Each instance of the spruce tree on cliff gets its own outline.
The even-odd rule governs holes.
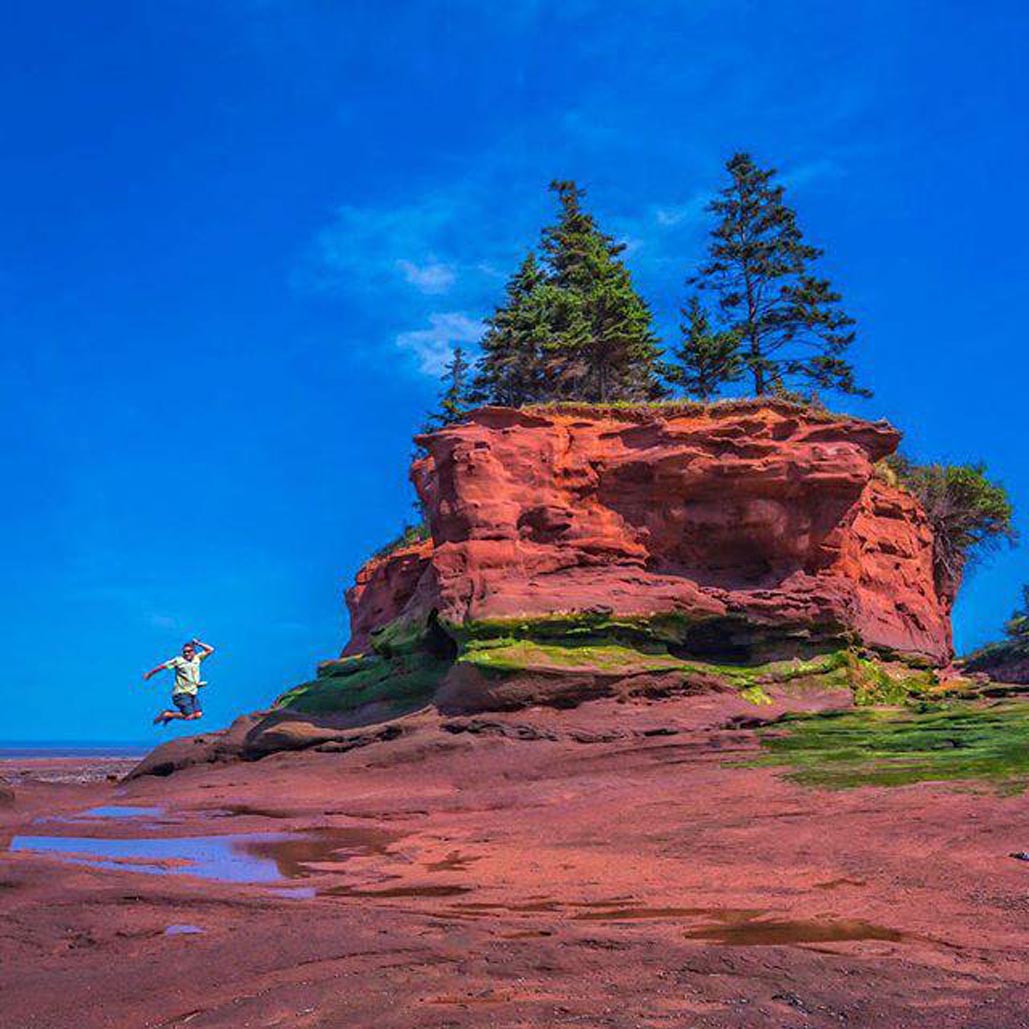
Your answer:
[[[546,273],[531,251],[507,284],[505,302],[486,322],[487,330],[481,342],[482,356],[478,362],[471,392],[474,401],[515,407],[546,399],[548,394],[547,363],[549,355],[547,348],[552,332],[550,314],[554,299],[553,288],[548,286]]]
[[[726,163],[731,181],[707,208],[720,219],[710,236],[709,259],[688,282],[691,286],[714,293],[724,326],[739,337],[740,355],[758,395],[795,388],[808,392],[830,390],[866,396],[871,394],[856,384],[853,369],[844,356],[854,339],[853,321],[840,307],[841,297],[826,279],[818,278],[810,268],[823,252],[805,242],[794,211],[783,202],[784,188],[775,182],[775,169],[759,169],[748,153],[737,153]]]
[[[734,330],[712,330],[707,313],[695,295],[681,311],[684,320],[679,324],[683,342],[674,354],[676,362],[665,369],[666,378],[682,387],[686,394],[706,401],[717,395],[724,384],[736,381],[743,375],[744,367],[740,352],[740,338]]]
[[[422,431],[430,432],[461,420],[470,407],[468,378],[470,366],[462,347],[458,345],[454,349],[451,357],[445,366],[442,380],[445,388],[440,394],[438,410],[430,415]]]
[[[546,315],[551,334],[547,347],[551,397],[595,402],[648,400],[666,394],[657,375],[661,353],[651,326],[651,312],[634,288],[628,271],[619,257],[626,248],[599,229],[592,215],[582,208],[584,193],[573,181],[554,181],[549,188],[557,194],[561,210],[556,224],[542,231],[541,252],[548,269]]]

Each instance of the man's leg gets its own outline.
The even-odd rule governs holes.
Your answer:
[[[184,694],[174,699],[183,720],[194,720],[198,719],[202,716],[197,695],[193,694]]]
[[[171,720],[186,719],[187,716],[178,711],[173,711],[166,708],[156,716],[153,721],[154,724],[164,724]]]
[[[177,710],[164,709],[154,720],[154,724],[165,724],[172,720],[189,720],[196,709],[196,698],[189,694],[172,694],[172,701]]]

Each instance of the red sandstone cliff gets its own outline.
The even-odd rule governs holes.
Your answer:
[[[414,464],[411,475],[426,508],[432,539],[367,563],[347,596],[353,632],[346,654],[366,650],[371,632],[400,616],[425,617],[433,610],[449,622],[576,612],[603,607],[619,615],[683,614],[711,628],[697,636],[697,647],[740,658],[776,639],[813,642],[846,638],[943,663],[951,657],[949,604],[933,587],[932,533],[915,499],[875,477],[874,464],[896,449],[900,436],[890,425],[806,412],[777,401],[716,404],[699,413],[688,407],[597,411],[588,408],[520,411],[484,407],[465,421],[419,439],[429,455]]]

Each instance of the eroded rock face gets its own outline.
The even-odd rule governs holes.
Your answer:
[[[874,464],[896,449],[900,435],[886,423],[817,415],[775,402],[715,406],[700,414],[664,409],[601,412],[563,408],[545,412],[484,408],[464,422],[420,438],[429,455],[415,463],[411,474],[428,514],[432,540],[367,564],[347,597],[354,631],[347,654],[366,650],[370,632],[400,617],[427,618],[434,610],[444,623],[456,624],[606,609],[618,616],[679,615],[697,624],[687,649],[724,659],[765,657],[798,644],[848,639],[945,664],[951,656],[949,602],[933,586],[932,533],[916,501],[874,476]]]
[[[358,571],[355,584],[346,594],[351,616],[351,638],[344,653],[361,653],[369,647],[371,632],[392,620],[408,605],[423,574],[431,563],[434,546],[430,539],[394,552],[384,558],[370,560]]]
[[[965,671],[981,674],[998,683],[1029,685],[1029,656],[1012,652],[1001,647],[995,652],[975,655],[964,664]]]

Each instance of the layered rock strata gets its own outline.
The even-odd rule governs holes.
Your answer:
[[[599,613],[618,618],[675,618],[683,625],[678,644],[690,656],[744,661],[788,655],[801,645],[846,641],[943,665],[951,656],[950,604],[933,583],[933,534],[915,499],[876,474],[876,463],[895,450],[901,437],[890,425],[814,413],[774,401],[697,407],[525,410],[482,408],[464,422],[418,438],[428,455],[414,464],[411,475],[427,513],[431,539],[368,562],[347,596],[353,629],[345,655],[369,651],[373,634],[399,619],[423,622],[432,617],[459,635],[477,625]]]

